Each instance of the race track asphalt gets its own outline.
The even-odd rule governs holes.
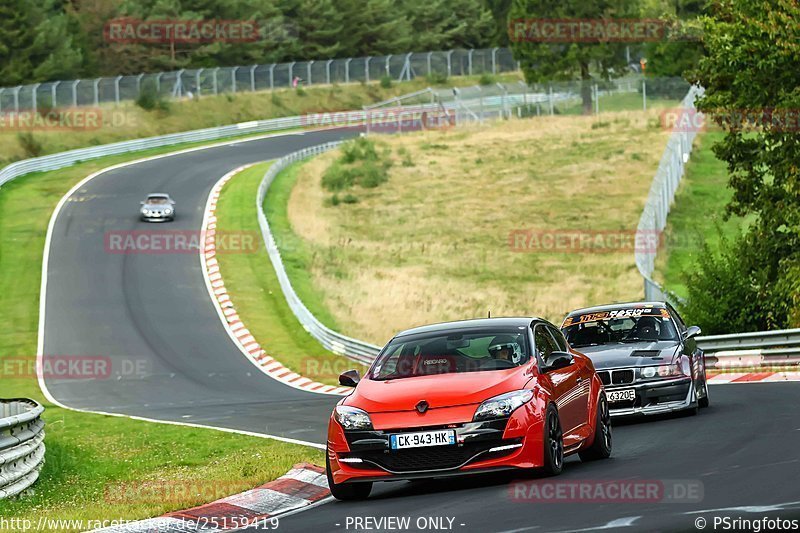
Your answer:
[[[237,140],[226,146],[162,158],[109,171],[90,180],[66,201],[54,223],[48,264],[43,353],[50,360],[111,361],[111,373],[100,368],[86,373],[45,372],[46,386],[56,400],[70,407],[243,430],[324,444],[324,422],[338,397],[301,392],[267,377],[241,354],[224,329],[206,289],[198,253],[120,254],[111,249],[110,232],[176,230],[199,231],[209,190],[224,174],[241,165],[276,158],[302,148],[354,135],[353,131],[335,130],[278,136],[254,141]],[[178,204],[176,221],[166,224],[147,224],[138,219],[139,203],[148,192],[168,192]]]
[[[104,237],[108,231],[151,230],[157,227],[138,222],[138,201],[149,191],[169,192],[178,202],[179,216],[169,230],[199,230],[209,189],[223,174],[243,164],[275,158],[297,149],[354,134],[340,130],[274,137],[173,156],[114,170],[95,178],[70,197],[56,219],[50,247],[44,338],[44,354],[112,358],[114,373],[106,379],[45,379],[49,391],[60,403],[77,408],[250,431],[323,444],[326,420],[337,397],[305,393],[270,379],[247,361],[228,337],[208,296],[197,254],[117,254],[106,251]],[[755,383],[712,386],[712,407],[693,417],[675,416],[614,424],[615,449],[612,459],[588,464],[571,457],[559,478],[502,474],[423,482],[379,483],[366,503],[329,502],[281,520],[279,531],[388,531],[391,524],[373,521],[389,517],[411,517],[409,530],[444,531],[698,531],[694,520],[704,517],[707,531],[722,531],[712,526],[714,517],[755,519],[765,517],[800,518],[800,415],[800,383]],[[691,489],[691,501],[537,501],[515,497],[515,483],[520,479],[543,492],[553,483],[638,481]],[[444,528],[416,519],[431,519],[444,518]]]

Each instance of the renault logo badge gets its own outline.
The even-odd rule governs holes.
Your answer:
[[[420,400],[416,405],[416,410],[421,414],[425,413],[428,410],[429,406],[428,402],[424,400]]]

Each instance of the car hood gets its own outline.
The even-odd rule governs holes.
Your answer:
[[[170,208],[171,210],[172,206],[171,205],[157,204],[147,204],[147,203],[143,205],[143,208],[147,209],[151,211],[165,211],[163,210]]]
[[[463,405],[476,404],[494,396],[523,388],[532,376],[525,366],[514,369],[432,375],[381,381],[365,379],[359,382],[353,394],[347,397],[344,404],[360,408],[372,413],[406,411],[413,411],[420,401],[425,400],[431,409]]]
[[[574,348],[589,357],[592,361],[596,370],[601,370],[611,368],[629,367],[646,365],[669,364],[673,359],[678,350],[679,341],[657,341],[655,342],[623,343],[613,343],[597,346],[589,346]]]

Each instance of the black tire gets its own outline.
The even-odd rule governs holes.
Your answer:
[[[613,444],[610,414],[608,404],[604,394],[600,398],[598,405],[596,416],[596,428],[592,444],[579,452],[579,456],[583,462],[609,458],[611,454]]]
[[[549,476],[554,476],[560,474],[563,468],[564,456],[563,434],[558,413],[554,405],[550,404],[547,408],[543,430],[544,434],[543,442],[544,448],[544,457],[543,472]]]
[[[704,396],[698,399],[698,406],[701,408],[708,408],[710,405],[709,390],[706,376],[703,379],[703,387],[705,394]]]
[[[372,488],[372,482],[363,482],[343,484],[336,484],[334,481],[330,472],[330,461],[326,453],[326,475],[329,488],[333,497],[338,500],[345,501],[364,500],[368,498]]]

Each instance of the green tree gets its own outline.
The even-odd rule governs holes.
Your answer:
[[[591,84],[595,77],[606,80],[624,74],[627,64],[625,54],[626,42],[605,42],[543,43],[526,41],[523,36],[511,35],[511,45],[515,58],[520,62],[527,81],[531,83],[557,80],[561,81],[579,79],[582,83],[581,91],[584,113],[590,114],[592,109]],[[509,15],[509,21],[549,19],[567,20],[586,19],[631,19],[640,16],[640,5],[638,0],[564,0],[556,4],[549,0],[513,0]]]
[[[407,15],[413,39],[412,48],[417,51],[442,50],[457,48],[482,48],[492,45],[495,24],[490,11],[478,0],[407,0],[399,5]]]
[[[714,6],[711,14],[704,19],[704,44],[706,52],[692,78],[705,88],[705,95],[698,103],[699,109],[709,114],[726,133],[724,138],[713,147],[715,155],[727,164],[733,196],[725,215],[747,216],[753,219],[744,238],[736,243],[736,253],[727,260],[741,266],[741,275],[749,280],[747,300],[758,304],[746,328],[800,326],[798,289],[800,269],[800,142],[797,111],[800,107],[800,70],[797,66],[800,55],[800,4],[793,0],[720,0]],[[693,298],[690,292],[689,311],[700,314],[715,303]],[[749,124],[740,118],[747,111],[755,120]],[[709,284],[718,280],[711,270]],[[717,261],[727,261],[724,253]]]
[[[707,0],[672,0],[654,14],[659,18],[673,21],[674,31],[670,32],[668,38],[662,41],[648,43],[645,49],[645,55],[648,59],[647,68],[647,74],[652,77],[678,77],[697,66],[699,60],[703,54],[703,48],[699,33],[696,29],[698,25],[698,18],[704,13]]]

